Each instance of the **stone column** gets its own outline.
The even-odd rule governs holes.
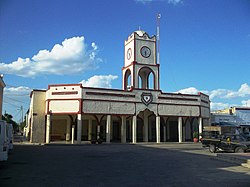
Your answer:
[[[107,115],[106,126],[106,143],[110,143],[110,138],[111,124],[111,115]]]
[[[91,141],[92,139],[92,119],[89,119],[88,130],[88,140]]]
[[[144,130],[143,135],[143,140],[144,142],[148,142],[148,114],[147,116],[146,112],[144,112],[144,121],[143,132]]]
[[[75,129],[75,125],[72,125],[72,141],[71,139],[72,144],[74,144],[74,140],[75,136],[74,138]]]
[[[137,116],[135,116],[137,115],[133,116],[132,129],[132,143],[136,143],[137,139],[137,135],[136,137],[137,134],[136,129],[137,131]]]
[[[47,114],[47,118],[46,129],[46,143],[50,143],[50,133],[51,119],[51,115],[49,114]]]
[[[77,144],[81,144],[82,129],[82,116],[83,115],[79,114],[77,116]]]
[[[67,121],[66,134],[66,141],[70,141],[70,132],[71,130],[70,121]]]
[[[178,131],[179,139],[179,143],[183,142],[182,141],[182,117],[178,117]]]
[[[126,116],[122,116],[121,132],[121,143],[126,143]]]
[[[160,116],[156,116],[156,143],[160,143]]]
[[[201,116],[198,120],[199,130],[199,141],[202,137],[201,134],[203,129],[203,125],[202,121],[203,123]]]

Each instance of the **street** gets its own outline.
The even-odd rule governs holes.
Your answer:
[[[8,162],[0,162],[0,186],[88,186],[137,186],[170,186],[174,187],[197,186],[202,187],[207,186],[211,187],[222,186],[230,186],[245,187],[250,186],[250,170],[230,163],[213,159],[214,155],[201,148],[201,144],[186,143],[188,144],[169,143],[164,144],[109,144],[93,145],[89,144],[81,145],[47,145],[41,146],[37,145],[17,144],[9,155]]]

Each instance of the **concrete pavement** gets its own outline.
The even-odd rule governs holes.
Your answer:
[[[0,186],[85,186],[89,187],[102,186],[126,186],[136,187],[141,186],[159,186],[182,187],[188,186],[197,187],[224,186],[235,187],[233,186],[241,187],[250,186],[250,170],[232,163],[211,159],[216,156],[201,148],[200,144],[187,143],[183,144],[176,143],[150,144],[109,144],[93,145],[89,144],[79,145],[59,145],[39,146],[22,143],[15,145],[14,149],[9,156],[9,161],[0,164]]]
[[[217,153],[217,159],[229,162],[238,164],[242,166],[250,169],[250,153]]]

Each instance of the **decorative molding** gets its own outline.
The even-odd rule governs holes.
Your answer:
[[[52,95],[73,95],[78,94],[78,91],[71,91],[67,92],[52,92]]]
[[[109,93],[94,92],[86,92],[86,95],[95,95],[110,96],[125,97],[131,97],[135,98],[135,95],[129,94],[123,94]]]
[[[142,93],[141,96],[141,100],[147,107],[151,102],[152,104],[153,98],[153,97],[151,93]]]

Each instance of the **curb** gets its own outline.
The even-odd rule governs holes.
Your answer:
[[[250,154],[248,153],[243,153],[239,154],[233,153],[217,153],[216,157],[213,158],[219,160],[220,160],[236,164],[247,168],[250,169]]]

